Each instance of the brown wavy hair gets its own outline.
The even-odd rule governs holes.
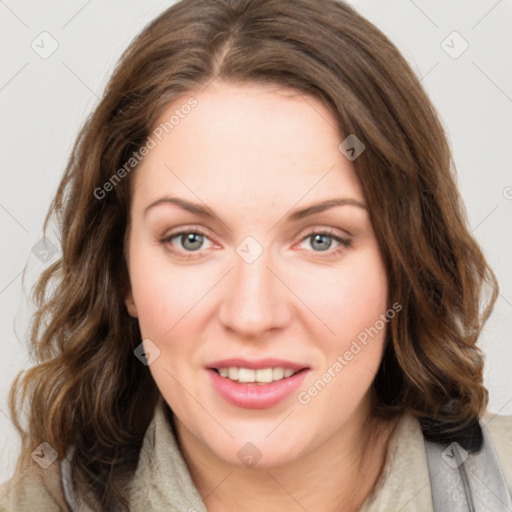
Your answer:
[[[149,371],[132,353],[142,340],[137,321],[128,315],[123,301],[129,285],[124,246],[130,202],[130,185],[135,169],[98,200],[96,192],[138,151],[151,133],[156,119],[173,99],[206,86],[214,80],[283,85],[319,99],[332,111],[341,134],[355,134],[367,148],[353,163],[364,192],[389,278],[389,304],[398,302],[403,308],[389,323],[387,348],[372,388],[376,414],[392,416],[408,411],[424,423],[433,422],[444,432],[460,432],[485,411],[489,394],[483,385],[483,357],[475,343],[499,293],[496,279],[468,228],[466,214],[455,183],[454,167],[443,128],[417,77],[390,40],[352,8],[336,0],[180,0],[152,21],[124,52],[99,103],[81,129],[43,227],[54,215],[58,223],[63,255],[43,272],[33,291],[37,309],[30,331],[30,351],[37,365],[17,375],[10,392],[10,412],[22,438],[22,451],[17,468],[41,441],[47,441],[62,456],[74,447],[72,464],[75,484],[82,493],[91,490],[99,503],[89,505],[105,511],[127,506],[126,493],[159,393]],[[22,428],[19,415],[24,401],[29,403],[27,429]]]

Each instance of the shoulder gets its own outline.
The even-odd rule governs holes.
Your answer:
[[[69,512],[69,508],[65,500],[61,483],[61,474],[59,461],[56,461],[46,468],[40,467],[34,460],[25,465],[8,480],[0,485],[0,512],[21,512],[25,511],[36,512]]]
[[[512,416],[507,416],[487,413],[482,416],[482,421],[490,435],[500,461],[506,481],[512,494]]]

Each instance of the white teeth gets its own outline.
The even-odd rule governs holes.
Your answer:
[[[273,380],[281,380],[284,376],[284,368],[281,367],[277,367],[273,369]]]
[[[267,368],[265,369],[260,369],[256,370],[255,381],[265,383],[269,383],[273,381],[273,372],[272,368]]]
[[[255,382],[255,377],[256,371],[252,369],[243,368],[239,368],[238,371],[238,378],[239,382]],[[230,375],[231,373],[231,367],[230,369]]]
[[[254,369],[234,367],[224,367],[218,369],[220,376],[243,383],[254,383],[265,384],[281,380],[284,378],[290,377],[297,372],[289,368],[279,367],[272,367],[255,370]]]

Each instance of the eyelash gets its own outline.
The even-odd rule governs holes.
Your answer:
[[[333,250],[328,249],[325,251],[313,251],[322,257],[332,257],[337,255],[351,246],[352,242],[350,239],[341,237],[332,230],[328,228],[324,228],[322,229],[314,229],[304,235],[301,239],[301,243],[307,239],[316,235],[325,235],[328,237],[333,239],[341,244],[341,246]],[[207,238],[209,238],[206,232],[200,226],[194,226],[189,229],[172,232],[159,241],[162,245],[169,246],[172,240],[177,237],[188,234],[200,234]],[[188,259],[201,256],[201,250],[190,252],[188,256],[179,255],[184,258]],[[167,247],[167,249],[176,254],[181,252],[171,247]],[[326,255],[322,256],[322,253],[326,253]]]

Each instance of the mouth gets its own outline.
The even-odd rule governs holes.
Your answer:
[[[231,366],[232,367],[208,368],[215,372],[222,377],[226,378],[234,382],[241,383],[246,383],[250,384],[263,385],[289,378],[299,373],[307,370],[309,368],[304,368],[297,370],[290,368],[280,366],[255,369],[243,367]]]
[[[231,359],[214,362],[206,367],[213,387],[221,397],[237,407],[260,409],[273,407],[293,394],[302,383],[306,375],[311,368],[305,365],[279,359],[250,360],[240,359]]]

